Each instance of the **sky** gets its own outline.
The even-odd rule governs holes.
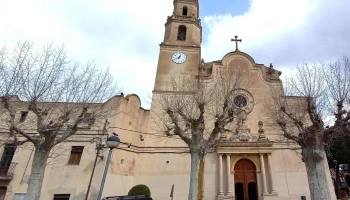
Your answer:
[[[173,0],[49,0],[0,0],[0,45],[5,45],[11,48],[19,41],[30,40],[38,49],[49,42],[59,46],[64,44],[68,52],[69,57],[83,64],[93,60],[99,68],[108,68],[117,80],[124,94],[134,93],[140,96],[143,108],[149,108],[149,98],[153,88],[159,52],[159,45],[162,41],[166,19],[173,11]],[[235,49],[234,43],[229,41],[237,34],[242,41],[239,45],[240,50],[251,55],[257,63],[268,65],[272,62],[276,69],[281,70],[284,75],[288,74],[299,64],[323,61],[328,62],[350,54],[350,21],[350,0],[199,0],[203,31],[202,56],[206,61],[219,60],[227,53]]]

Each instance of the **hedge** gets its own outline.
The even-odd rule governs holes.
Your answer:
[[[141,195],[151,196],[151,194],[150,190],[146,185],[140,184],[141,185],[137,185],[133,187],[132,187],[128,193],[128,196],[132,196]]]

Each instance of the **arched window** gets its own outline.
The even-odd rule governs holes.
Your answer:
[[[178,33],[177,40],[184,41],[186,40],[186,32],[187,30],[186,26],[182,25],[180,25],[178,29]]]
[[[182,15],[185,16],[187,16],[188,10],[189,9],[185,6],[184,6],[182,11]]]

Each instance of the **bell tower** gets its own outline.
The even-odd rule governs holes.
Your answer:
[[[174,8],[172,16],[168,16],[167,21],[165,25],[165,30],[164,39],[163,43],[167,44],[184,45],[190,46],[194,45],[199,46],[201,45],[201,30],[202,30],[199,17],[199,9],[198,0],[174,0]]]
[[[198,73],[198,68],[200,63],[201,55],[202,30],[201,21],[199,18],[199,7],[198,0],[174,0],[173,3],[174,7],[172,15],[167,17],[167,20],[165,24],[165,29],[164,38],[160,45],[160,51],[157,70],[154,91],[161,91],[164,87],[174,75],[184,73],[188,74],[193,74],[194,78]]]

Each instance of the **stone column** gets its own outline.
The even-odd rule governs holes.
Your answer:
[[[218,165],[219,169],[219,185],[218,200],[220,200],[224,198],[223,189],[223,171],[222,158],[222,154],[219,154],[219,167]]]
[[[226,154],[227,161],[226,165],[227,163],[227,195],[225,196],[229,197],[233,197],[232,193],[231,178],[230,167],[231,169],[230,165],[231,167],[230,157],[231,155],[230,154]]]
[[[262,177],[263,189],[263,194],[269,194],[267,193],[266,180],[265,170],[264,161],[263,154],[260,154],[260,161],[261,173]]]
[[[235,184],[234,173],[233,171],[231,178],[232,176],[232,182],[233,186],[231,185],[232,192],[232,196],[235,197]],[[233,199],[235,199],[234,197]]]
[[[268,165],[270,177],[271,185],[271,194],[275,194],[277,192],[274,190],[273,177],[273,171],[271,158],[271,154],[268,154]]]

